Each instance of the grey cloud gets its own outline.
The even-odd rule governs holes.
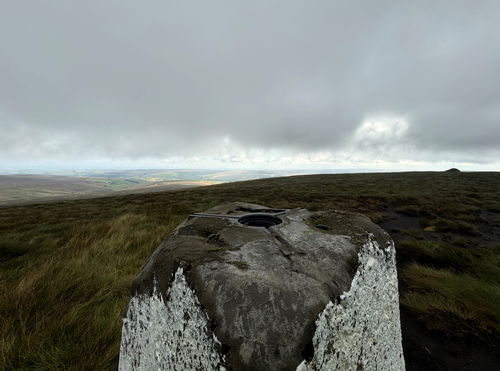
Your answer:
[[[208,153],[214,138],[228,136],[244,147],[309,151],[321,149],[336,151],[345,148],[365,118],[380,115],[405,116],[410,125],[401,145],[410,145],[436,155],[456,153],[458,158],[481,158],[482,154],[496,157],[500,134],[500,90],[498,86],[500,59],[500,6],[497,1],[426,1],[418,2],[378,1],[259,1],[255,2],[211,1],[48,1],[25,2],[4,0],[0,2],[0,123],[2,132],[0,157],[58,156],[155,157]],[[12,128],[22,125],[22,132]]]

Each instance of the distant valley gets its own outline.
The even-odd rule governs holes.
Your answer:
[[[48,175],[0,175],[0,205],[31,202],[104,196],[114,194],[127,194],[169,190],[209,185],[220,182],[201,180],[183,180],[151,181],[140,179],[105,178],[74,176]]]
[[[311,171],[290,170],[276,171],[252,170],[194,170],[190,169],[168,170],[148,169],[144,170],[91,170],[57,171],[35,174],[29,173],[0,175],[0,205],[45,201],[94,197],[112,195],[154,192],[203,186],[228,182],[293,175],[310,174]]]

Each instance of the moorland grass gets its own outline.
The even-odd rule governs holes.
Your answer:
[[[500,333],[500,314],[498,307],[500,300],[500,286],[498,281],[478,278],[478,276],[464,273],[458,273],[448,269],[438,269],[411,262],[401,273],[400,279],[404,281],[408,289],[401,298],[401,304],[416,311],[428,320],[428,328],[441,330],[453,335],[466,336],[471,332],[481,331],[492,334]]]
[[[456,336],[498,335],[500,331],[498,310],[500,277],[500,228],[497,222],[500,211],[500,173],[436,173],[361,174],[300,176],[231,183],[187,190],[4,207],[0,207],[0,369],[36,369],[43,370],[66,369],[111,370],[117,368],[121,322],[129,297],[132,280],[157,246],[190,213],[203,210],[224,202],[243,201],[279,208],[305,207],[311,210],[337,209],[364,213],[378,223],[386,223],[394,212],[418,218],[422,228],[409,233],[393,232],[398,254],[401,304],[416,315],[428,327]],[[424,234],[423,229],[431,226],[435,232]]]

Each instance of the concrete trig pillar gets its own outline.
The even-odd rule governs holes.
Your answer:
[[[213,208],[202,214],[193,214],[156,250],[134,282],[133,294],[123,323],[119,370],[344,370],[404,370],[399,314],[399,305],[394,243],[385,232],[362,215],[342,212],[310,212],[304,209],[278,210],[252,204],[232,203]]]

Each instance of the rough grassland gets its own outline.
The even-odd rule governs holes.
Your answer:
[[[300,176],[231,183],[186,190],[5,207],[0,207],[0,369],[32,369],[45,370],[64,369],[113,370],[117,365],[122,316],[128,301],[131,282],[156,247],[187,215],[225,202],[244,201],[280,208],[306,207],[311,210],[338,209],[365,213],[389,231],[397,243],[401,301],[403,309],[428,331],[435,331],[452,339],[473,338],[498,350],[500,326],[500,173],[392,173]],[[409,355],[406,363],[414,370],[417,360]],[[410,341],[411,333],[403,335]]]

